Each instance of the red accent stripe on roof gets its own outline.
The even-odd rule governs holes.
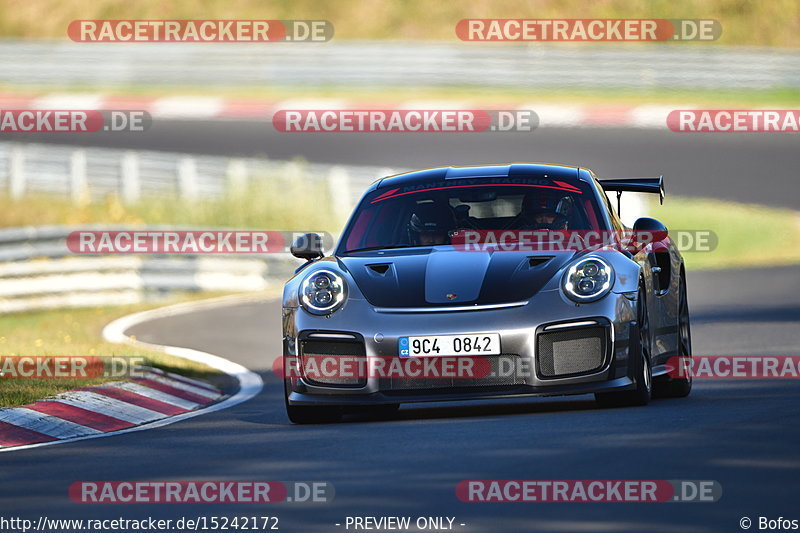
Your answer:
[[[374,203],[388,199],[415,193],[439,190],[460,188],[481,187],[485,188],[490,187],[499,187],[503,186],[508,187],[528,187],[543,188],[561,190],[568,192],[576,192],[582,195],[582,191],[578,189],[544,185],[526,184],[501,184],[494,183],[490,184],[457,185],[415,190],[391,195],[388,196],[382,195],[372,200],[370,203]]]

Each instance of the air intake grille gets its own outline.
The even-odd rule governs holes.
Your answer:
[[[362,342],[352,341],[306,340],[300,342],[301,350],[300,364],[304,381],[312,385],[350,387],[359,388],[365,386],[367,381],[365,368],[366,355],[364,346]],[[329,360],[336,357],[335,363]]]
[[[539,334],[537,340],[537,369],[540,376],[547,378],[561,377],[589,373],[599,370],[603,366],[605,359],[607,339],[607,331],[605,327],[597,326],[561,330]]]

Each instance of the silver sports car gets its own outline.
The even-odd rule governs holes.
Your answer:
[[[623,225],[607,194],[629,191],[664,195],[662,178],[599,179],[589,169],[547,164],[513,164],[509,165],[433,168],[382,178],[369,187],[348,222],[332,255],[324,256],[318,235],[308,233],[292,246],[292,254],[307,261],[285,285],[283,300],[283,362],[286,406],[290,420],[296,423],[331,422],[352,411],[388,415],[404,403],[593,393],[602,406],[646,405],[653,394],[682,397],[691,392],[691,374],[672,372],[668,359],[685,361],[692,354],[684,263],[663,224],[651,218],[639,218],[632,229]]]

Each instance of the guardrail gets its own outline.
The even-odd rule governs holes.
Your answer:
[[[235,86],[248,85],[297,86],[483,86],[552,89],[569,87],[590,88],[747,88],[768,89],[800,86],[800,53],[788,50],[681,43],[615,45],[608,43],[599,45],[540,43],[353,42],[261,44],[204,43],[200,45],[181,43],[77,43],[65,41],[0,40],[0,83],[57,87],[90,86],[95,90],[107,87],[130,86]]]
[[[370,166],[313,164],[296,161],[271,160],[266,158],[240,158],[151,151],[141,151],[0,142],[0,191],[5,191],[13,199],[20,199],[30,193],[45,193],[71,197],[77,203],[115,194],[124,202],[131,203],[148,196],[165,194],[188,200],[221,197],[230,189],[245,190],[256,179],[301,180],[308,183],[327,182],[334,213],[342,219],[348,215],[367,186],[377,179],[398,172],[390,168]]]
[[[71,197],[74,202],[84,202],[114,194],[129,203],[154,195],[170,195],[187,200],[222,197],[231,187],[245,189],[257,179],[301,180],[305,183],[326,182],[334,214],[342,219],[348,215],[365,188],[377,178],[394,173],[391,169],[376,167],[309,164],[298,161],[281,161],[262,158],[229,158],[149,151],[135,151],[32,144],[0,143],[0,190],[22,202],[27,194],[40,193]],[[50,226],[0,229],[0,313],[52,308],[134,303],[170,291],[257,291],[282,283],[300,263],[287,254],[196,256],[75,256],[67,249],[66,238],[70,232],[81,229],[135,229],[127,228]]]
[[[173,291],[191,291],[246,292],[264,290],[280,284],[289,277],[300,261],[284,253],[269,254],[200,256],[196,255],[160,255],[76,256],[69,251],[66,244],[67,237],[72,231],[111,229],[98,226],[50,226],[0,229],[0,313],[6,313],[40,309],[135,303]],[[166,228],[140,228],[136,230],[157,230]]]

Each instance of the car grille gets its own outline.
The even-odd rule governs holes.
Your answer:
[[[364,368],[358,364],[360,360],[363,364],[366,358],[365,348],[363,342],[353,341],[309,340],[300,341],[300,362],[304,381],[312,385],[348,387],[362,387],[367,384],[366,372],[352,372],[352,376],[346,375],[342,372],[334,372],[330,375],[312,371],[326,358],[337,357],[342,364],[333,365],[337,368],[344,368],[348,367],[353,369]]]
[[[542,378],[564,377],[593,372],[598,370],[604,365],[607,342],[607,328],[600,326],[571,328],[550,332],[540,333],[537,338],[537,372]]]
[[[481,356],[489,361],[490,369],[486,377],[474,378],[464,378],[460,377],[450,378],[426,377],[420,378],[388,377],[379,379],[379,386],[382,391],[403,391],[424,390],[428,391],[439,390],[443,392],[456,392],[464,389],[469,390],[487,387],[506,387],[529,384],[530,380],[529,373],[530,364],[523,366],[521,356],[514,354],[503,354],[496,356]]]

